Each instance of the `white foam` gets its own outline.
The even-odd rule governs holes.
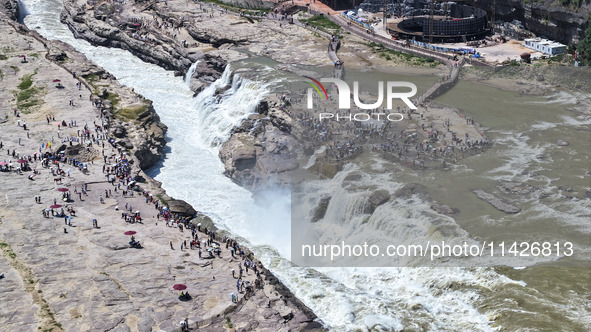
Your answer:
[[[198,60],[194,63],[193,63],[187,72],[185,76],[185,85],[190,88],[191,81],[192,77],[195,72],[200,60]]]
[[[313,155],[310,157],[306,165],[307,166],[304,166],[305,169],[309,169],[311,167],[316,163],[317,157],[323,154],[326,150],[326,146],[324,145],[323,145],[315,151]]]
[[[563,91],[559,91],[551,95],[546,96],[546,100],[540,101],[533,101],[530,103],[539,104],[576,104],[577,100],[587,97],[587,95],[582,93],[570,92]]]
[[[563,119],[563,124],[569,126],[573,126],[578,127],[591,125],[591,117],[589,116],[585,116],[583,115],[575,117],[565,115],[561,115],[563,116],[559,116]]]
[[[530,210],[535,214],[531,214],[528,219],[532,220],[551,219],[553,222],[562,224],[568,226],[576,226],[577,231],[591,234],[591,225],[589,221],[591,217],[591,200],[585,199],[580,200],[576,199],[566,201],[558,194],[553,195],[554,201],[544,204],[532,204]]]
[[[499,132],[500,137],[495,140],[495,144],[494,153],[496,153],[499,159],[504,161],[503,165],[488,171],[489,177],[498,180],[503,180],[512,181],[517,180],[525,182],[531,177],[527,174],[524,174],[524,171],[538,171],[543,169],[539,164],[551,162],[549,160],[541,161],[538,157],[544,153],[551,144],[547,143],[537,143],[534,145],[529,145],[530,137],[524,133]]]
[[[557,127],[557,125],[556,123],[546,122],[539,122],[537,123],[532,125],[531,128],[534,131],[542,131]]]

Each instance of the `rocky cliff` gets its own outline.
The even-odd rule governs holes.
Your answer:
[[[20,13],[17,0],[4,0],[0,5],[0,12],[2,12],[7,15],[10,19],[17,22],[20,16]]]
[[[126,33],[124,24],[116,23],[112,20],[110,11],[100,6],[91,10],[85,10],[85,7],[78,7],[74,1],[64,1],[64,9],[61,16],[61,21],[67,25],[77,38],[85,39],[94,45],[109,47],[115,47],[127,50],[147,62],[153,63],[170,70],[177,70],[185,73],[191,65],[197,59],[194,55],[187,54],[184,50],[173,45],[168,45],[159,39],[153,39],[149,44],[145,41],[133,38]],[[108,7],[105,3],[104,7]]]
[[[114,116],[112,127],[112,133],[115,143],[132,152],[139,162],[139,167],[143,170],[150,168],[156,164],[160,159],[166,142],[165,136],[167,128],[160,120],[159,116],[152,107],[152,101],[144,99],[141,95],[138,99],[129,99],[125,92],[127,88],[117,84],[116,86],[110,85],[108,89],[103,89],[98,95],[108,107]],[[90,69],[81,72],[82,77],[90,78],[100,74],[102,78],[111,79],[111,75],[107,73],[101,68],[97,70]],[[113,96],[122,100],[115,106],[109,102]],[[134,115],[129,118],[129,112]]]
[[[94,45],[100,46],[121,48],[129,51],[144,61],[155,64],[168,70],[172,70],[178,75],[184,75],[193,63],[200,59],[200,75],[194,76],[198,79],[204,78],[203,83],[208,84],[219,77],[226,63],[220,57],[216,56],[189,51],[172,38],[162,34],[153,34],[148,39],[135,38],[128,28],[130,22],[119,16],[112,6],[108,6],[104,3],[94,7],[83,6],[79,7],[75,1],[65,0],[61,18],[62,23],[66,24],[77,38],[85,39]],[[202,40],[217,42],[220,45],[229,41],[218,38],[203,35]],[[197,93],[204,84],[197,84],[195,88]],[[171,19],[163,13],[161,17],[165,20]],[[193,32],[198,37],[199,32]]]
[[[202,52],[194,49],[190,52],[173,39],[151,27],[141,31],[149,32],[149,43],[130,32],[128,19],[121,15],[115,6],[108,7],[101,5],[79,7],[76,1],[65,0],[61,21],[67,24],[76,37],[84,39],[95,45],[120,48],[128,50],[143,60],[177,72],[179,75],[187,73],[192,63],[199,61],[191,78],[191,89],[197,93],[220,77],[228,63],[224,59],[233,58],[225,54],[229,45],[246,45],[255,33],[241,35],[221,29],[208,29],[189,20],[181,22],[182,27],[195,41],[209,45],[217,51]],[[231,138],[222,146],[220,157],[225,166],[225,174],[234,181],[251,191],[264,184],[288,182],[287,172],[297,168],[295,148],[296,137],[295,122],[284,110],[284,103],[277,98],[272,96],[265,99],[259,106],[256,114],[252,115],[233,130]],[[162,22],[172,22],[179,25],[176,15],[172,12],[153,9],[150,13]],[[118,125],[115,133],[122,136],[122,146],[131,146],[126,137],[129,130],[125,125]],[[143,156],[142,160],[151,160],[149,149],[140,149],[137,153]],[[239,25],[244,23],[238,19],[233,25]],[[141,10],[136,6],[135,13]]]
[[[225,174],[238,184],[252,191],[263,186],[289,182],[289,172],[299,167],[297,159],[298,139],[301,129],[293,118],[283,110],[287,104],[274,96],[268,96],[261,103],[257,109],[257,114],[252,115],[233,130],[232,136],[222,147],[219,154],[225,168]]]
[[[65,0],[61,21],[67,25],[77,38],[82,38],[95,45],[126,49],[145,61],[156,64],[167,69],[176,71],[180,75],[186,73],[194,62],[199,61],[191,78],[191,89],[197,93],[220,77],[227,64],[227,45],[239,45],[249,43],[248,34],[240,35],[221,29],[211,29],[195,26],[189,21],[181,23],[184,30],[196,41],[211,45],[210,49],[218,49],[214,52],[188,51],[179,42],[152,28],[143,29],[144,33],[150,30],[148,42],[129,32],[129,19],[119,14],[116,6],[106,7],[101,4],[93,6],[79,6],[76,1]],[[237,183],[252,191],[262,184],[289,182],[286,175],[289,171],[297,168],[295,146],[297,131],[294,127],[295,122],[284,110],[285,103],[273,96],[269,96],[259,105],[257,112],[234,129],[231,138],[222,146],[220,157],[225,166],[225,174]],[[129,141],[129,136],[146,137],[153,136],[153,128],[146,126],[144,134],[133,130],[134,126],[118,124],[115,131],[123,147],[136,147],[136,154],[149,165],[157,161],[156,157],[152,157],[154,149],[138,146]],[[172,24],[179,24],[176,16],[172,12],[154,9],[151,13],[162,22],[177,22]],[[138,114],[137,124],[142,128],[144,121],[150,123],[150,116],[146,114]],[[108,91],[103,98],[109,100]],[[141,9],[135,8],[136,13]]]
[[[276,4],[272,1],[262,0],[221,0],[221,2],[231,5],[244,8],[257,9],[267,9],[271,8]]]
[[[45,41],[49,51],[48,56],[53,62],[57,63],[80,78],[84,85],[93,92],[95,100],[100,102],[110,112],[111,124],[111,132],[114,143],[126,149],[137,158],[140,167],[143,171],[153,166],[159,161],[166,142],[165,135],[167,128],[160,120],[158,115],[153,108],[151,101],[136,93],[131,89],[118,83],[112,75],[93,63],[68,44],[58,41]]]
[[[568,45],[573,44],[577,44],[584,36],[584,32],[587,26],[591,12],[591,4],[587,1],[551,0],[531,0],[527,1],[519,0],[496,0],[495,20],[511,21],[516,19],[522,22],[527,29],[539,36],[545,37]],[[468,3],[480,8],[484,9],[491,15],[494,1],[482,0],[469,0]]]
[[[93,63],[71,46],[60,41],[48,41],[34,31],[30,31],[26,26],[13,22],[11,24],[22,34],[32,36],[43,44],[47,50],[47,58],[80,79],[83,85],[92,92],[95,101],[100,101],[110,114],[113,143],[126,149],[133,155],[142,170],[152,167],[159,161],[166,142],[165,135],[167,128],[160,120],[159,116],[152,107],[152,102],[146,99],[129,88],[118,83],[112,75]],[[7,16],[13,18],[18,17],[18,7],[12,7],[4,6],[5,14],[9,12]]]

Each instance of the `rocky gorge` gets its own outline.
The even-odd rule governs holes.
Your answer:
[[[240,46],[256,54],[266,55],[281,61],[287,55],[282,48],[294,48],[293,41],[298,33],[310,34],[305,29],[294,27],[278,29],[274,22],[254,22],[235,16],[211,17],[216,25],[220,19],[232,21],[223,23],[227,29],[208,29],[209,24],[200,19],[203,13],[219,11],[213,7],[209,9],[178,8],[171,2],[165,11],[146,6],[144,11],[138,7],[137,11],[161,20],[161,24],[170,24],[178,34],[188,39],[181,43],[154,27],[146,28],[146,35],[149,41],[136,39],[125,30],[134,20],[119,13],[125,8],[107,10],[103,5],[93,7],[74,1],[64,1],[64,9],[61,19],[78,38],[83,38],[94,45],[117,47],[128,50],[145,61],[157,64],[180,75],[185,75],[193,63],[197,62],[191,81],[191,89],[197,93],[220,77],[228,62],[246,58],[247,54],[235,49]],[[220,156],[226,168],[226,175],[239,184],[251,190],[268,181],[275,181],[277,174],[295,169],[297,164],[291,156],[296,140],[294,134],[301,130],[289,115],[282,110],[285,103],[273,94],[265,97],[256,110],[258,114],[253,114],[234,129],[231,138],[221,147]],[[312,54],[318,51],[316,44],[321,38],[311,36],[303,42],[311,50],[290,53],[301,58],[302,62],[319,63]],[[187,19],[179,22],[178,17],[191,14],[200,18]],[[269,33],[274,30],[281,33],[275,36]],[[325,57],[325,51],[321,51],[321,58]],[[148,21],[143,17],[143,24]]]
[[[480,0],[471,0],[466,2],[487,11],[488,15],[492,15],[494,10],[496,20],[508,22],[515,20],[521,21],[527,29],[538,35],[569,45],[577,44],[583,39],[585,30],[588,24],[591,11],[591,7],[587,1],[551,0],[534,0],[530,1],[512,0],[498,0],[493,2]],[[493,11],[493,5],[496,5]]]
[[[297,25],[271,19],[253,19],[232,13],[207,3],[196,3],[188,7],[174,0],[166,3],[132,4],[116,4],[107,8],[104,3],[93,5],[73,0],[65,0],[61,19],[77,37],[85,39],[95,45],[118,47],[128,50],[144,60],[174,71],[178,75],[185,75],[192,64],[196,63],[196,68],[190,80],[191,89],[197,93],[220,77],[227,63],[253,56],[266,56],[282,64],[295,63],[302,65],[325,65],[330,63],[325,48],[329,40],[320,34]],[[234,129],[230,138],[220,149],[220,157],[225,166],[225,174],[238,184],[252,191],[272,183],[287,183],[304,158],[309,158],[322,143],[317,139],[304,141],[307,129],[302,126],[295,108],[290,105],[290,99],[298,96],[271,94],[263,99],[256,111]],[[338,51],[347,61],[351,60],[351,69],[368,68],[362,64],[382,69],[381,59],[372,55],[364,41],[351,34],[347,37],[347,45]],[[332,176],[340,163],[330,163],[313,168],[323,175]],[[448,116],[449,111],[461,123],[458,113],[443,108],[440,116]],[[295,71],[288,65],[279,65],[286,71]],[[228,86],[215,91],[220,96]],[[470,137],[479,137],[478,131],[473,132]],[[296,75],[303,75],[300,70],[295,70]],[[441,69],[434,69],[438,74]]]
[[[166,144],[166,126],[161,122],[150,101],[119,83],[115,77],[90,61],[82,54],[69,45],[59,41],[49,41],[25,26],[12,20],[20,18],[16,1],[7,1],[1,8],[3,15],[7,14],[8,18],[2,18],[2,22],[11,26],[20,34],[16,37],[30,44],[39,43],[46,49],[45,59],[48,63],[55,64],[82,84],[85,94],[90,92],[90,102],[100,108],[110,119],[111,144],[114,149],[118,148],[128,152],[130,163],[134,165],[133,174],[141,188],[150,192],[168,205],[171,211],[185,215],[193,215],[197,212],[186,202],[169,197],[158,182],[146,175],[143,171],[155,165],[162,157],[163,150]],[[250,323],[275,330],[281,328],[274,325],[310,330],[321,329],[321,324],[312,321],[317,317],[297,299],[290,292],[271,272],[261,266],[261,273],[265,276],[267,283],[264,291],[257,293],[251,301],[241,305],[242,310],[234,312],[234,306],[227,313],[242,330]],[[88,163],[99,156],[94,154],[88,154],[77,146],[64,146],[66,155]],[[208,323],[210,331],[221,327],[226,323],[219,319]],[[102,327],[109,328],[111,321],[105,321],[101,325],[91,320],[86,322],[94,328]],[[199,220],[211,230],[217,230],[208,218],[202,215]],[[49,314],[57,311],[59,317],[63,318],[61,309],[49,308]],[[142,321],[138,329],[143,331],[150,324]],[[85,311],[75,317],[88,319],[89,314]],[[125,319],[111,322],[116,326],[125,321]],[[257,313],[261,308],[266,308],[265,313]],[[76,321],[69,321],[65,326],[70,326]],[[223,67],[218,69],[215,73],[221,74]],[[58,324],[59,319],[53,320],[53,324]],[[258,307],[264,303],[270,307]],[[19,256],[25,253],[18,249]],[[254,322],[251,317],[258,317]]]

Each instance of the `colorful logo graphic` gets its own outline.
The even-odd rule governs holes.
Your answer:
[[[323,85],[317,80],[313,78],[306,76],[305,77],[311,80],[317,84],[322,90],[326,99],[327,101],[328,99],[327,93]],[[314,88],[316,90],[322,100],[322,93],[321,93],[319,88],[315,85],[310,82],[305,82]]]

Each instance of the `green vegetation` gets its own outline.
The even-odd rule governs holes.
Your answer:
[[[18,260],[17,256],[7,243],[0,242],[0,248],[12,261],[9,263],[21,274],[24,282],[25,278],[29,283],[25,283],[25,290],[33,296],[33,300],[40,308],[40,317],[48,316],[50,322],[46,322],[44,318],[41,325],[37,328],[41,330],[50,332],[53,331],[57,328],[58,331],[63,330],[61,324],[57,321],[46,300],[40,295],[33,295],[36,287],[35,283],[39,280],[35,280],[33,273],[30,268],[27,267]],[[37,294],[41,294],[43,290],[37,289]]]
[[[139,116],[140,114],[144,113],[148,109],[148,105],[138,105],[136,106],[123,108],[117,111],[115,114],[116,117],[122,120],[132,120],[130,121],[136,120]]]
[[[167,200],[163,198],[163,196],[161,194],[157,194],[155,195],[158,200],[165,206],[168,206],[169,205]]]
[[[35,73],[32,74],[23,76],[23,78],[21,78],[21,83],[17,86],[20,90],[24,90],[30,88],[32,85],[33,84],[32,79],[33,75],[35,75]]]
[[[41,104],[41,99],[37,97],[43,89],[39,87],[33,85],[32,77],[37,74],[37,70],[35,70],[34,73],[27,75],[23,76],[19,85],[17,86],[18,90],[13,92],[16,98],[17,102],[17,108],[26,109],[22,112],[28,113],[30,108]]]
[[[20,70],[21,69],[16,66],[12,65],[11,64],[10,68],[13,69],[15,74],[19,72]]]
[[[100,76],[96,74],[89,74],[91,75],[82,76],[93,89],[93,92],[91,92],[95,95],[98,95],[99,93],[99,88],[96,82],[100,80]]]
[[[16,93],[17,103],[18,108],[27,109],[41,104],[41,101],[37,98],[37,94],[43,89],[35,87],[30,88]],[[27,113],[27,110],[22,112]]]
[[[555,62],[558,64],[562,64],[570,61],[569,57],[568,57],[564,54],[561,54],[557,55],[549,57],[547,63],[549,64],[553,64],[551,63]]]
[[[581,61],[588,63],[591,63],[591,24],[589,24],[585,32],[585,36],[581,42],[579,44],[577,48],[577,51],[579,55]]]
[[[88,74],[90,75],[81,76],[88,81],[94,82],[98,80],[99,80],[99,75],[95,74]]]
[[[97,84],[97,81],[100,81],[100,76],[96,74],[89,74],[91,75],[82,76],[93,89],[92,94],[99,95],[101,92],[100,87],[108,87],[108,85],[102,84]],[[107,95],[106,99],[110,101],[112,105],[114,110],[115,110],[121,99],[118,94],[112,92],[106,91],[106,95]]]
[[[571,5],[576,8],[579,8],[583,2],[583,0],[560,0],[560,2],[563,6],[567,6]]]
[[[119,103],[120,105],[121,98],[118,94],[107,90],[105,94],[106,94],[106,98],[102,95],[104,99],[109,100],[113,108],[115,117],[123,121],[133,121],[137,119],[142,113],[146,112],[149,106],[148,104],[136,105],[122,108],[118,108]],[[82,76],[93,89],[93,94],[98,96],[101,92],[101,87],[108,87],[108,85],[97,84],[97,82],[101,80],[100,76],[96,74],[89,74],[91,75]]]
[[[230,317],[226,317],[226,324],[228,328],[232,329],[233,327],[233,325],[231,321]]]
[[[107,98],[112,104],[114,110],[118,104],[120,100],[120,99],[119,95],[115,93],[107,92],[108,95]]]
[[[582,87],[582,83],[581,82],[577,80],[578,81],[575,81],[574,85],[573,83],[574,88],[579,89]]]
[[[340,30],[340,26],[337,24],[329,20],[326,16],[322,15],[315,15],[307,19],[301,19],[300,21],[314,27],[316,27],[320,30],[326,32],[330,34],[337,34]]]
[[[0,54],[0,60],[7,60],[8,58],[8,56],[4,54]]]
[[[52,325],[56,327],[61,330],[62,329],[62,325],[58,322],[57,321],[55,316],[49,307],[45,299],[42,299],[42,308],[46,313],[50,320],[50,325]],[[48,329],[44,329],[43,331],[54,331],[54,330],[53,326]]]
[[[535,58],[535,62],[534,67],[540,67],[544,65],[568,65],[572,64],[572,56],[567,54],[560,54],[552,56],[545,55],[540,58],[536,59]]]
[[[438,64],[434,58],[425,58],[412,55],[412,54],[400,52],[386,48],[384,45],[373,42],[369,42],[368,44],[372,49],[376,53],[387,60],[399,61],[403,61],[408,63],[412,65],[422,66],[423,65],[427,65],[435,68]]]
[[[226,3],[219,0],[203,0],[203,2],[211,3],[215,4],[220,7],[226,9],[230,11],[239,12],[243,10],[244,10],[246,15],[252,15],[256,12],[264,11],[262,12],[266,14],[267,10],[263,8],[253,7],[242,7],[231,4]]]
[[[15,259],[16,258],[16,254],[10,249],[6,250],[6,252],[11,259]]]

